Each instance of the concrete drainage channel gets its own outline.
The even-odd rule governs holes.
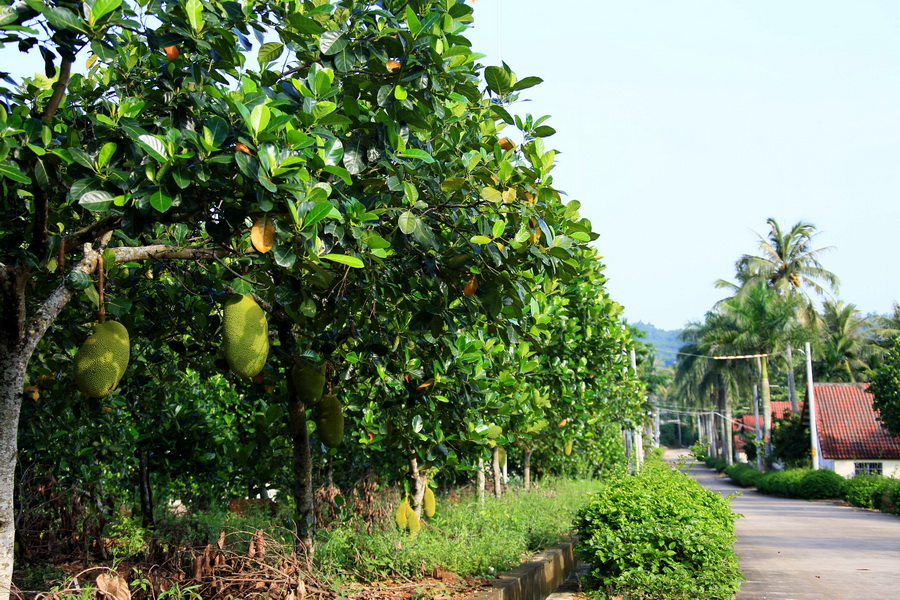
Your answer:
[[[577,562],[574,553],[575,537],[570,537],[551,548],[534,556],[532,560],[521,565],[515,569],[502,575],[491,583],[491,589],[472,594],[465,600],[543,600],[555,592],[569,576],[576,571]],[[571,596],[572,591],[561,591],[559,595],[553,595],[561,600]]]

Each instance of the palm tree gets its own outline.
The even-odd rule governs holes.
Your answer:
[[[801,298],[795,295],[780,295],[766,285],[760,283],[746,288],[743,293],[722,301],[719,305],[719,311],[730,324],[731,328],[726,337],[728,345],[733,351],[746,355],[757,354],[763,355],[759,363],[763,419],[763,431],[767,456],[770,450],[771,428],[771,396],[768,372],[768,356],[779,352],[785,348],[804,339],[806,331],[796,319],[797,312],[802,302]]]
[[[823,325],[819,338],[821,359],[817,365],[817,377],[828,381],[843,382],[856,382],[859,377],[865,377],[865,373],[869,368],[869,359],[877,355],[879,349],[872,336],[877,330],[869,320],[861,315],[856,306],[839,301],[826,301],[823,305]]]
[[[758,235],[760,255],[743,255],[736,263],[738,286],[722,281],[717,282],[717,287],[731,287],[737,289],[737,296],[763,283],[781,295],[801,295],[805,301],[798,309],[797,318],[809,327],[817,328],[819,321],[809,290],[820,296],[826,293],[826,284],[832,292],[837,292],[839,285],[838,276],[823,267],[818,259],[834,247],[813,248],[813,242],[818,233],[811,223],[800,221],[785,232],[774,218],[766,220],[770,228],[767,236]],[[785,348],[788,366],[787,371],[789,394],[793,411],[798,411],[793,372],[793,346],[789,343]]]

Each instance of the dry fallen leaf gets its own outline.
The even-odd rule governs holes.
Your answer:
[[[102,592],[104,597],[116,600],[131,600],[131,594],[127,583],[123,578],[116,574],[101,573],[97,578],[96,583],[98,589]]]

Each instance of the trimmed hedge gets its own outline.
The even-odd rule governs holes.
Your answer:
[[[705,488],[684,474],[654,460],[646,462],[639,475],[618,477],[605,482],[603,487],[578,514],[575,524],[579,539],[579,552],[583,561],[593,565],[589,580],[607,594],[676,600],[691,598],[718,599],[733,598],[743,580],[733,549],[735,516],[725,498]]]
[[[764,473],[757,479],[756,487],[758,491],[768,494],[789,497],[800,497],[798,490],[800,481],[812,469],[786,469],[788,470],[772,471]]]
[[[851,504],[859,507],[876,509],[886,513],[900,514],[900,479],[887,477],[880,475],[860,475],[844,481],[842,487],[842,496]]]
[[[844,481],[844,477],[831,470],[824,469],[808,471],[800,480],[797,491],[800,498],[811,499],[825,499],[840,498]]]
[[[742,487],[748,488],[755,487],[758,479],[763,474],[752,466],[746,463],[736,463],[726,467],[724,472],[733,482]]]
[[[722,472],[726,469],[727,463],[724,459],[713,457],[708,457],[708,456],[704,458],[704,463],[709,467],[714,469],[719,472]]]

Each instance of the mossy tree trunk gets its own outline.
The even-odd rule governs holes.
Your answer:
[[[477,465],[476,480],[476,489],[478,498],[483,504],[485,497],[485,464],[483,458],[479,457]]]
[[[287,385],[288,401],[289,430],[293,446],[293,480],[292,491],[295,502],[296,510],[297,536],[308,561],[312,559],[315,549],[315,539],[316,521],[314,499],[314,492],[312,484],[312,464],[305,403],[300,400],[295,389],[288,364],[284,370]]]
[[[409,458],[409,464],[408,479],[410,483],[411,496],[410,497],[410,506],[420,518],[422,515],[422,508],[426,484],[426,475],[419,470],[417,458]]]

